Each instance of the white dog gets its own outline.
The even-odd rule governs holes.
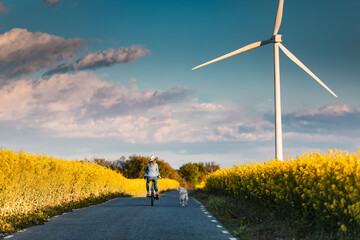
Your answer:
[[[187,190],[181,187],[178,188],[179,194],[180,205],[181,204],[183,206],[187,205],[188,198],[188,194]]]

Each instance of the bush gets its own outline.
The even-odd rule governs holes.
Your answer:
[[[207,178],[205,189],[211,192],[219,193],[237,198],[245,198],[262,208],[273,209],[279,214],[301,220],[304,225],[309,226],[309,231],[314,229],[330,233],[343,239],[360,237],[360,156],[354,153],[350,154],[346,152],[329,150],[327,154],[314,153],[310,152],[296,159],[291,158],[286,161],[271,160],[263,163],[241,164],[231,168],[224,168],[212,174]]]

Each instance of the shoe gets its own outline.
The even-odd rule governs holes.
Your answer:
[[[157,200],[159,199],[159,195],[157,193],[155,196],[156,201]]]
[[[146,197],[150,197],[150,193],[147,193]]]

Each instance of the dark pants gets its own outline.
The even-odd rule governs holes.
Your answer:
[[[149,188],[149,182],[153,180],[155,181],[153,182],[155,191],[158,192],[157,181],[158,181],[158,177],[153,177],[147,176],[146,187],[148,193],[149,191],[150,186]]]

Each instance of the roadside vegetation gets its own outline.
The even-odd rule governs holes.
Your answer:
[[[190,192],[190,196],[195,198],[203,203],[208,211],[212,213],[223,225],[223,226],[231,231],[234,236],[238,237],[242,240],[267,240],[271,239],[276,240],[290,240],[294,239],[298,240],[300,235],[304,235],[301,228],[293,228],[289,222],[281,216],[276,215],[276,212],[272,212],[268,209],[262,209],[258,206],[250,201],[243,199],[236,199],[232,197],[213,194],[200,189]]]
[[[263,239],[304,239],[308,240],[317,239],[321,240],[338,239],[360,239],[360,148],[357,153],[350,154],[336,150],[324,154],[309,152],[296,159],[290,158],[286,161],[271,160],[263,163],[240,164],[231,168],[224,168],[210,175],[206,179],[204,190],[192,193],[194,197],[205,203],[207,208],[237,236],[244,240]]]
[[[53,216],[78,208],[100,203],[116,197],[130,196],[135,197],[144,197],[146,193],[144,175],[148,157],[133,155],[128,158],[122,157],[116,161],[109,161],[102,158],[96,158],[92,160],[70,161],[43,154],[34,154],[11,150],[1,149],[0,154],[0,237],[5,233],[10,233],[32,225],[42,224]],[[204,180],[206,175],[221,168],[213,162],[205,163],[189,163],[176,170],[163,160],[157,161],[162,178],[158,182],[159,192],[177,189],[180,185],[191,190]]]
[[[144,179],[127,179],[123,175],[94,163],[82,161],[70,161],[45,155],[33,154],[3,149],[0,152],[0,233],[7,233],[16,231],[28,226],[43,223],[52,216],[77,208],[99,203],[115,197],[128,196],[145,196],[146,192]],[[158,183],[159,190],[162,191],[170,189],[176,189],[180,185],[178,181],[170,179],[161,179]]]
[[[321,154],[317,152],[308,152],[295,159],[291,157],[285,161],[271,160],[259,163],[238,164],[230,168],[220,169],[220,165],[213,162],[199,163],[186,163],[176,170],[163,160],[158,161],[160,172],[163,178],[158,182],[159,190],[164,191],[182,186],[188,189],[202,188],[191,192],[192,196],[205,203],[206,207],[236,236],[243,240],[281,239],[309,240],[316,239],[323,240],[334,239],[345,240],[360,239],[360,148],[357,153],[349,153],[336,150]],[[100,158],[81,161],[70,161],[45,155],[27,153],[0,149],[0,234],[13,232],[28,226],[42,223],[51,217],[73,209],[100,203],[115,197],[130,196],[144,197],[146,193],[144,175],[148,157],[133,155],[127,158],[123,157],[116,161],[110,161]]]

